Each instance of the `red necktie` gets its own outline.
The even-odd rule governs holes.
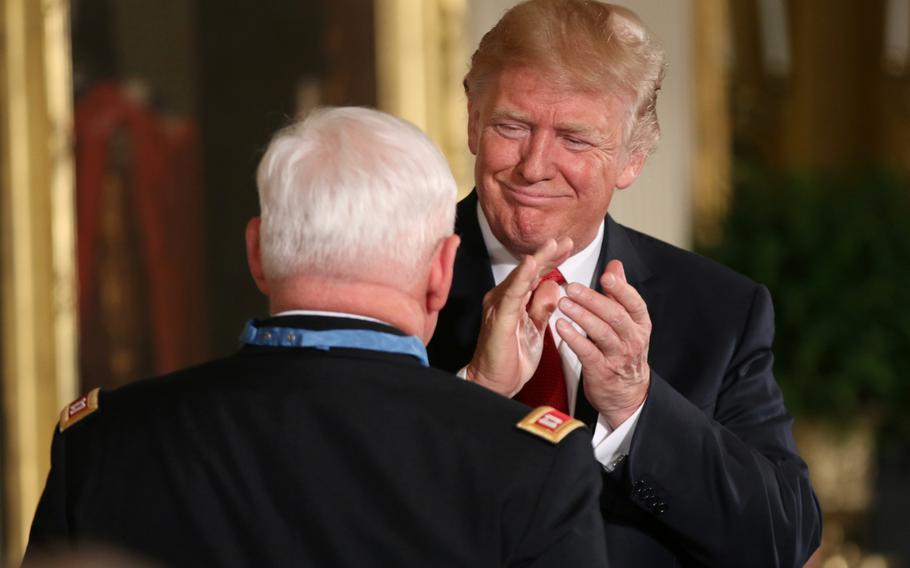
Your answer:
[[[540,362],[533,376],[513,398],[532,407],[547,405],[568,414],[568,403],[565,379],[563,372],[561,359],[552,333],[548,322],[544,331],[543,347]],[[552,280],[560,285],[565,284],[565,279],[558,269],[554,269],[542,278],[542,280]]]

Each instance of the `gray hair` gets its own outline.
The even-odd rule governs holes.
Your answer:
[[[304,272],[345,278],[385,272],[396,281],[416,277],[424,268],[439,241],[453,233],[457,186],[446,160],[425,134],[412,124],[376,110],[353,107],[317,109],[304,120],[288,126],[273,137],[259,165],[257,179],[261,212],[260,249],[265,277],[278,281]]]

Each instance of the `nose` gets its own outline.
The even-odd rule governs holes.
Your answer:
[[[528,137],[521,151],[520,161],[516,169],[518,174],[526,181],[532,184],[548,180],[553,177],[553,165],[551,153],[552,141],[546,132],[536,131]]]

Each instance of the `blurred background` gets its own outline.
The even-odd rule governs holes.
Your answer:
[[[0,0],[0,384],[0,543],[5,561],[16,564],[48,469],[50,435],[61,407],[90,387],[112,387],[232,352],[245,320],[266,315],[266,305],[246,273],[243,226],[258,210],[253,171],[273,131],[316,105],[367,105],[397,114],[424,128],[447,155],[464,195],[472,188],[472,161],[466,145],[466,111],[460,83],[475,45],[513,0]],[[824,547],[810,564],[829,568],[910,566],[910,275],[910,0],[628,0],[666,47],[669,68],[658,106],[662,129],[661,145],[634,186],[618,194],[610,211],[622,223],[717,259],[769,286],[777,310],[776,369],[825,513]]]

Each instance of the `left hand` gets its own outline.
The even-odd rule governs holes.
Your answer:
[[[475,352],[466,370],[468,380],[508,397],[513,397],[534,374],[542,353],[544,332],[559,296],[558,286],[552,281],[541,281],[542,276],[561,263],[571,254],[573,243],[569,237],[558,240],[550,239],[533,255],[526,256],[504,281],[487,293],[483,301],[483,318]]]
[[[559,301],[559,308],[583,329],[587,337],[579,332],[565,319],[560,319],[556,326],[559,334],[578,357],[582,367],[585,394],[591,403],[614,429],[622,423],[646,400],[650,382],[650,369],[648,363],[648,352],[652,327],[646,304],[636,290],[627,283],[621,261],[614,260],[609,262],[600,280],[606,294],[601,294],[581,284],[573,283],[567,287],[567,296]]]

